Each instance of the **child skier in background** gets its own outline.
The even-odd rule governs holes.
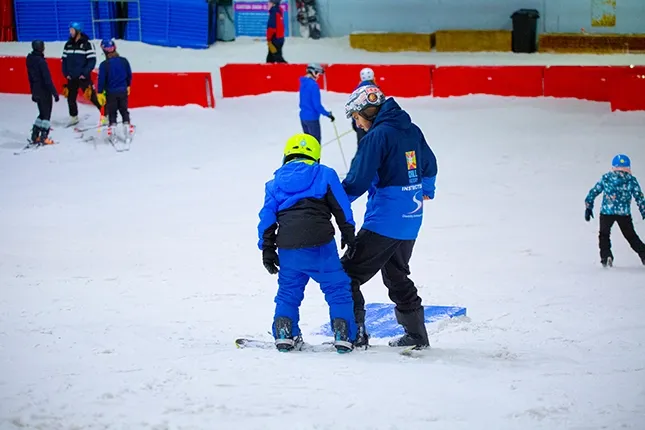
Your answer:
[[[264,204],[259,214],[260,220],[258,227],[259,239],[258,245],[262,252],[263,264],[270,274],[278,274],[278,290],[275,300],[276,304],[273,327],[276,347],[283,352],[301,348],[303,342],[299,325],[299,308],[304,296],[305,287],[311,277],[319,283],[328,305],[335,346],[339,353],[352,351],[357,330],[354,316],[350,279],[343,270],[334,238],[335,231],[330,219],[333,214],[341,233],[341,248],[347,247],[346,256],[354,253],[355,227],[350,203],[334,170],[320,163],[321,145],[313,136],[306,134],[296,134],[288,140],[284,152],[283,165],[275,173],[274,179],[266,183]]]
[[[53,83],[48,65],[44,57],[45,45],[43,41],[37,40],[32,42],[32,52],[27,55],[26,62],[29,83],[33,102],[37,103],[39,114],[33,125],[31,135],[30,144],[46,145],[55,143],[48,137],[50,129],[50,122],[53,104],[52,97],[57,103],[59,100],[59,95]]]
[[[300,77],[299,97],[300,117],[303,132],[312,136],[319,142],[321,142],[320,114],[326,116],[333,122],[335,119],[331,112],[326,110],[322,105],[320,91],[317,81],[322,74],[324,74],[324,70],[320,64],[308,64],[305,77]]]
[[[602,206],[600,212],[600,220],[599,243],[601,263],[604,267],[613,265],[613,256],[611,249],[610,232],[615,221],[617,223],[623,235],[631,247],[639,256],[645,266],[645,245],[640,239],[635,231],[631,214],[631,200],[633,195],[642,216],[645,220],[645,198],[637,180],[631,173],[631,165],[630,160],[625,154],[619,154],[612,159],[612,171],[605,174],[589,192],[585,200],[586,206],[585,219],[588,223],[593,216],[593,207],[595,198],[603,192]]]
[[[117,111],[121,114],[123,125],[123,130],[126,142],[131,139],[134,129],[130,122],[130,117],[128,109],[128,99],[132,78],[131,68],[128,60],[117,53],[115,43],[110,40],[103,40],[100,45],[107,59],[99,65],[98,78],[98,99],[100,104],[105,107],[108,118],[108,138],[112,141],[115,137],[115,129],[117,122]]]
[[[356,88],[369,85],[373,86],[377,86],[375,83],[375,78],[374,71],[370,68],[363,68],[360,72],[360,83]],[[357,138],[357,145],[360,144],[361,139],[366,135],[366,131],[356,125],[356,123],[352,118],[352,129],[356,132]]]

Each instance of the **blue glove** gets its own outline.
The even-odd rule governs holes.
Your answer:
[[[591,208],[587,208],[585,211],[585,219],[588,223],[590,220],[590,219],[594,217],[593,214],[593,212]]]

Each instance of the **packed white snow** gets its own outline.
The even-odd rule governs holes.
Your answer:
[[[28,96],[0,95],[0,428],[81,429],[501,429],[641,429],[645,413],[645,267],[614,228],[614,269],[601,268],[597,248],[597,220],[584,222],[584,197],[620,151],[632,157],[634,174],[645,184],[645,113],[611,113],[608,104],[568,100],[483,97],[398,99],[425,134],[438,159],[437,195],[424,209],[424,222],[410,267],[425,304],[466,306],[468,317],[428,325],[432,348],[419,358],[403,357],[384,348],[342,355],[331,353],[280,353],[273,350],[235,349],[233,339],[242,336],[269,339],[277,280],[264,271],[257,248],[257,214],[263,202],[264,184],[280,164],[284,141],[299,130],[297,94],[276,93],[262,96],[219,100],[215,110],[194,107],[132,109],[137,133],[130,152],[116,153],[110,145],[76,139],[72,130],[56,128],[51,135],[59,144],[17,156],[37,111]],[[303,332],[310,342],[322,340],[308,335],[326,321],[328,310],[317,285],[311,283],[301,310]],[[389,302],[379,276],[363,288],[368,302]],[[345,174],[336,140],[323,148],[323,162]],[[323,93],[323,103],[334,112],[341,112],[346,96]],[[352,132],[341,139],[349,163],[356,146]],[[64,120],[67,114],[64,99],[54,107],[54,120]],[[333,126],[322,118],[324,142],[335,138]],[[645,224],[633,205],[636,230],[645,238]],[[364,198],[353,204],[357,220],[363,220]],[[350,129],[349,121],[336,117],[340,134]],[[96,110],[81,104],[81,111],[97,119]]]

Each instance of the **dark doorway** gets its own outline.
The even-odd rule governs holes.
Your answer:
[[[129,2],[125,1],[116,1],[116,18],[119,19],[116,23],[116,38],[122,40],[126,39],[126,30],[128,22],[120,20],[129,18],[128,17],[128,6]]]

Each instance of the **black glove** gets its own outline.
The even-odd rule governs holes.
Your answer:
[[[32,95],[31,99],[33,100],[31,101],[38,103],[40,99],[41,98],[35,95]]]
[[[591,208],[587,208],[585,211],[585,219],[588,223],[590,220],[590,219],[594,217],[593,214],[593,212]]]
[[[331,121],[332,122],[336,121],[335,120],[335,118],[331,112],[330,111],[329,118]]]
[[[54,100],[55,102],[59,102],[59,95],[57,94],[54,95]]]
[[[348,259],[352,259],[354,256],[356,252],[356,246],[355,237],[352,233],[351,237],[349,237],[345,235],[342,236],[341,241],[341,249],[343,249],[347,246],[347,249],[345,253],[345,257]]]
[[[264,249],[262,252],[262,261],[264,266],[269,273],[273,275],[279,272],[278,265],[279,267],[279,259],[277,254],[274,249]]]

